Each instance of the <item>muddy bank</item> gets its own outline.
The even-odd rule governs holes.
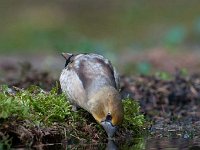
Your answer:
[[[200,74],[187,75],[183,75],[181,71],[179,69],[166,80],[161,79],[161,77],[153,76],[148,76],[130,77],[122,76],[122,95],[129,96],[134,99],[139,101],[141,106],[141,110],[149,120],[153,122],[153,124],[150,128],[150,131],[153,136],[164,137],[176,137],[191,138],[197,136],[199,136],[200,130],[199,126],[200,122]]]

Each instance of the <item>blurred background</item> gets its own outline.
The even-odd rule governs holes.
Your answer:
[[[2,0],[0,3],[0,60],[1,76],[5,75],[4,70],[8,70],[19,63],[30,62],[34,68],[49,71],[53,73],[56,78],[65,64],[65,60],[60,56],[60,52],[83,53],[93,52],[101,54],[110,59],[122,74],[151,74],[160,71],[174,72],[176,68],[184,69],[189,72],[199,72],[200,68],[200,0],[170,0],[166,1],[156,0],[151,0],[151,2],[144,0],[101,0],[97,1],[91,0],[33,0]]]

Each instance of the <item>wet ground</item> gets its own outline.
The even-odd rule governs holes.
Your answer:
[[[120,149],[192,149],[190,150],[200,149],[200,83],[200,74],[191,73],[186,74],[178,69],[164,79],[163,76],[152,75],[144,76],[140,76],[122,75],[121,78],[122,92],[123,97],[130,97],[139,102],[141,106],[141,110],[145,115],[147,119],[151,124],[148,128],[148,135],[141,139],[129,139],[124,144],[118,141],[105,141],[100,144],[97,143],[81,145],[75,145],[69,141],[63,141],[57,144],[50,142],[50,144],[37,146],[33,149],[51,149],[55,147],[58,149],[70,148],[71,149],[103,149],[107,148]],[[7,75],[0,78],[0,84],[7,84],[11,86],[15,86],[21,88],[26,88],[33,84],[40,86],[45,90],[50,90],[55,84],[57,80],[47,71],[42,71],[39,69],[32,68],[31,64],[27,63],[15,64],[1,64],[1,74]]]
[[[128,77],[122,77],[122,82],[123,86],[122,89],[122,93],[125,97],[127,95],[132,98],[139,101],[141,105],[142,111],[146,116],[148,118],[155,124],[151,127],[151,131],[154,136],[161,137],[165,136],[172,137],[181,137],[188,138],[198,136],[200,132],[199,128],[200,120],[200,104],[199,106],[200,100],[200,75],[196,74],[188,76],[183,76],[178,69],[175,74],[171,76],[171,79],[163,80],[158,77],[152,76]]]

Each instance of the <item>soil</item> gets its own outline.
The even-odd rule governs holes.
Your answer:
[[[195,74],[188,76],[183,76],[179,70],[177,70],[170,80],[164,80],[157,78],[159,77],[151,76],[128,77],[124,76],[122,78],[122,94],[124,97],[128,96],[135,100],[139,101],[141,106],[141,110],[149,120],[153,122],[153,123],[150,129],[151,134],[155,137],[162,137],[164,136],[176,138],[176,137],[191,138],[195,137],[200,135],[200,111],[199,113],[200,105],[200,74]]]

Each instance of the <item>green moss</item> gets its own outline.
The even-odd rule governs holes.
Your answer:
[[[0,96],[0,118],[7,119],[5,118],[12,117],[16,117],[19,119],[27,119],[34,122],[34,123],[38,125],[41,124],[50,124],[56,121],[61,122],[59,121],[63,122],[67,116],[71,115],[71,107],[69,103],[66,100],[65,96],[62,94],[58,95],[57,92],[57,88],[53,88],[50,92],[46,92],[39,88],[40,87],[33,86],[26,90],[18,90],[15,94],[11,92],[11,93],[7,92],[10,90],[7,86],[1,86],[0,91],[1,89]]]
[[[161,71],[159,71],[155,73],[155,76],[160,79],[163,80],[167,80],[165,81],[170,80],[172,79],[172,75],[167,72]]]
[[[143,128],[145,123],[145,119],[143,114],[141,114],[140,110],[140,106],[138,102],[134,100],[130,99],[125,99],[124,101],[123,99],[124,113],[124,117],[123,128],[134,131],[138,133]]]
[[[58,131],[61,131],[62,137],[67,138],[72,138],[77,140],[87,141],[91,141],[95,139],[102,140],[107,137],[106,133],[103,129],[86,110],[81,109],[76,112],[71,111],[71,106],[67,100],[65,94],[58,94],[58,87],[53,88],[50,92],[45,92],[40,87],[32,86],[26,90],[17,88],[13,91],[6,86],[0,86],[0,124],[8,124],[13,121],[22,120],[21,125],[27,128],[31,129],[38,126],[41,130],[47,128],[56,127]],[[141,129],[144,125],[144,116],[140,112],[140,107],[138,102],[129,99],[123,100],[123,102],[125,113],[123,125],[118,130],[124,133],[122,136],[129,131],[135,135],[136,132],[141,131]],[[0,143],[3,137],[7,136],[5,132],[4,136],[0,137]],[[4,131],[3,126],[0,128],[0,132]]]
[[[164,71],[158,71],[155,73],[155,77],[157,77],[157,78],[162,80],[167,81],[171,80],[178,75],[181,77],[185,77],[188,76],[188,70],[185,68],[178,68],[178,70],[176,70],[176,75],[174,75]]]

